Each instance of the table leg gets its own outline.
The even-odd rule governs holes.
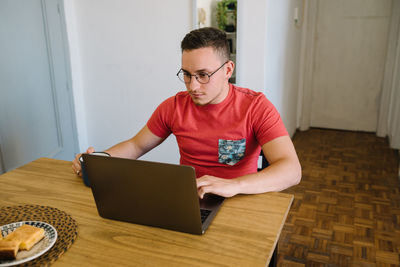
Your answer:
[[[271,267],[276,267],[277,265],[278,244],[277,244],[275,248],[269,264],[268,266]]]

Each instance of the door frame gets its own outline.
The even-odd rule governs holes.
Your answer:
[[[44,12],[47,31],[49,52],[51,70],[54,81],[54,86],[53,90],[55,93],[54,103],[59,122],[60,120],[60,108],[59,101],[66,101],[65,98],[67,98],[68,110],[63,112],[68,112],[71,120],[72,134],[73,150],[75,154],[79,152],[78,139],[76,121],[74,101],[72,89],[72,80],[70,56],[68,43],[67,28],[65,19],[64,0],[41,0]],[[58,129],[60,148],[64,146],[62,144],[63,140],[62,136],[65,131],[66,125],[61,125]],[[62,47],[62,50],[55,54],[50,47],[58,41],[58,47]],[[48,156],[50,157],[56,157],[60,150],[59,151],[55,151]],[[55,16],[54,12],[50,12],[56,8],[59,16]],[[57,70],[54,66],[63,66]],[[60,36],[56,35],[61,28]],[[52,63],[57,61],[61,64],[54,64]]]
[[[380,104],[378,111],[377,136],[384,137],[389,136],[391,125],[390,126],[391,117],[395,114],[391,114],[391,109],[393,108],[394,102],[396,99],[393,95],[395,91],[396,81],[399,80],[399,75],[397,70],[400,66],[398,60],[400,53],[400,42],[399,44],[400,36],[400,3],[397,1],[392,1],[392,11],[390,23],[388,47],[385,65]]]
[[[40,0],[40,4],[42,9],[43,23],[48,60],[50,80],[51,85],[57,131],[58,147],[47,155],[42,155],[50,158],[57,157],[59,153],[63,151],[66,134],[73,135],[68,137],[73,143],[72,152],[78,153],[78,143],[76,121],[74,104],[73,99],[72,85],[72,80],[69,51],[65,19],[64,3],[63,0]],[[2,139],[0,135],[0,174],[16,167],[14,166],[5,166],[4,159],[5,155],[1,152],[2,143]],[[70,122],[64,121],[62,116],[68,115]],[[61,101],[65,104],[60,105]]]
[[[49,64],[51,68],[52,85],[53,89],[55,109],[58,123],[58,127],[59,149],[48,155],[50,157],[56,157],[61,150],[63,141],[62,137],[65,132],[66,125],[62,125],[60,114],[60,108],[59,101],[65,101],[67,97],[68,109],[62,112],[68,112],[71,120],[73,148],[75,154],[79,152],[75,111],[72,88],[72,79],[70,59],[65,15],[64,4],[64,0],[41,0],[45,18],[44,19],[46,31],[47,43],[49,49],[48,53],[50,60]],[[52,47],[62,47],[62,51],[55,53]],[[55,8],[59,16],[55,16],[54,12],[52,12]],[[57,69],[56,66],[63,66]],[[58,42],[58,46],[54,45]]]
[[[309,130],[311,123],[311,115],[312,111],[311,107],[313,91],[312,87],[314,63],[314,55],[316,42],[315,42],[318,8],[318,0],[309,0],[305,2],[304,29],[302,35],[302,45],[300,59],[300,75],[299,84],[298,113],[299,115],[298,120],[298,124],[301,131]]]

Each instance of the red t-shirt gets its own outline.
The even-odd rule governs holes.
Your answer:
[[[147,123],[148,127],[152,133],[162,138],[167,138],[172,132],[176,137],[181,157],[179,162],[183,165],[189,165],[195,168],[197,178],[206,174],[224,178],[233,178],[256,172],[258,159],[262,145],[278,137],[288,135],[284,125],[277,110],[267,99],[264,94],[230,84],[229,94],[221,103],[202,106],[195,105],[187,92],[180,92],[166,100],[158,106]]]

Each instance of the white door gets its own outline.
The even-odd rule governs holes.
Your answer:
[[[7,171],[22,165],[39,157],[48,157],[71,160],[77,151],[76,130],[74,119],[71,92],[68,85],[69,79],[68,56],[66,47],[65,28],[62,2],[57,0],[0,0],[0,150],[3,170]]]
[[[309,105],[303,108],[311,108],[310,117],[310,126],[317,127],[351,130],[371,131],[375,132],[377,128],[379,102],[383,77],[391,11],[391,0],[342,0],[338,1],[320,0],[316,2],[316,12],[312,75],[310,101]]]

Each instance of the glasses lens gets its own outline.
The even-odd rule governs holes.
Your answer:
[[[196,75],[196,78],[199,83],[205,84],[209,82],[209,78],[208,74],[204,73],[200,73]]]
[[[180,70],[177,75],[179,79],[180,80],[185,83],[190,83],[192,78],[192,75],[182,70]],[[210,78],[210,76],[206,73],[199,73],[195,75],[193,75],[199,83],[205,84],[209,82]]]
[[[180,80],[185,83],[190,83],[191,77],[192,76],[185,74],[182,70],[180,71],[179,71],[177,75]]]

